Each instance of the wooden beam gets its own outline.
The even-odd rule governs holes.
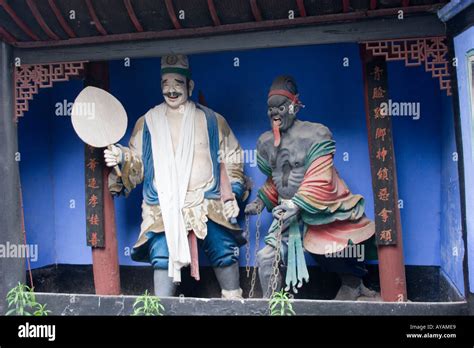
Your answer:
[[[304,0],[296,0],[299,13],[301,17],[306,17],[307,15],[304,3]]]
[[[378,247],[379,273],[382,300],[390,302],[407,302],[407,296],[400,211],[398,205],[398,193],[396,169],[392,130],[391,116],[383,113],[381,109],[382,103],[387,103],[389,94],[388,85],[387,65],[384,57],[374,57],[366,50],[365,45],[361,43],[360,47],[363,69],[366,115],[368,134],[369,154],[371,169],[374,200],[374,218],[376,227],[375,240]]]
[[[375,10],[377,7],[377,0],[370,0],[370,10]]]
[[[124,4],[126,8],[128,15],[137,32],[142,32],[144,31],[142,26],[136,15],[136,14],[131,3],[131,0],[124,0]]]
[[[55,33],[54,33],[48,25],[39,11],[34,0],[26,0],[26,2],[31,12],[38,23],[43,30],[48,36],[49,37],[54,40],[60,40],[60,37]]]
[[[0,0],[0,4],[9,15],[12,19],[22,30],[25,34],[29,36],[32,40],[36,41],[40,41],[40,38],[19,18],[15,12],[11,7],[6,1],[7,0]]]
[[[178,54],[191,54],[276,47],[287,47],[303,45],[353,42],[402,38],[432,36],[445,36],[445,27],[435,14],[423,15],[425,16],[407,17],[401,22],[397,18],[364,20],[351,23],[343,23],[282,29],[278,27],[265,31],[236,33],[225,35],[204,36],[185,38],[179,38],[178,36],[164,37],[160,40],[148,40],[120,43],[103,43],[99,45],[89,45],[85,46],[34,48],[29,49],[15,48],[14,55],[21,58],[23,64],[48,63],[62,61],[106,60],[121,59],[125,57],[135,58],[146,57],[159,57],[172,51]],[[296,18],[292,21],[304,20],[312,17]],[[351,16],[358,13],[350,12]],[[203,33],[199,29],[196,33]],[[174,30],[169,34],[178,32]]]
[[[343,0],[343,12],[346,13],[350,11],[350,0]]]
[[[18,40],[2,26],[0,26],[0,38],[4,40],[5,41],[10,44]]]
[[[176,38],[181,38],[227,34],[264,30],[273,30],[303,26],[344,23],[352,21],[357,23],[347,25],[357,27],[368,18],[387,17],[391,17],[398,14],[399,9],[388,8],[365,12],[361,11],[356,11],[348,13],[333,14],[317,16],[299,17],[291,20],[289,19],[269,20],[260,22],[252,22],[222,25],[218,27],[213,26],[209,27],[189,28],[180,30],[165,30],[157,32],[145,32],[122,34],[115,34],[104,36],[84,37],[75,39],[56,41],[28,42],[19,42],[14,44],[15,47],[26,48],[65,46],[93,44],[101,44],[111,42],[131,41]],[[422,14],[415,17],[432,16],[440,24],[438,17],[434,14],[434,10],[440,6],[418,6],[405,9],[405,14],[409,14],[422,12]],[[424,29],[420,27],[413,32],[412,36],[423,36]],[[423,13],[424,10],[428,10],[432,13]],[[393,22],[392,17],[385,20]],[[403,22],[409,18],[407,16]],[[363,25],[371,25],[367,23]]]
[[[55,15],[59,23],[63,29],[70,38],[76,38],[76,35],[64,18],[60,10],[57,5],[56,6],[55,0],[48,0],[49,5],[51,9]]]
[[[115,214],[113,198],[108,188],[108,175],[110,172],[110,168],[106,166],[103,156],[103,149],[92,148],[85,144],[86,161],[88,155],[93,156],[100,163],[96,169],[100,169],[101,173],[96,184],[99,188],[102,202],[98,202],[102,209],[103,216],[100,222],[103,223],[104,236],[103,247],[92,247],[93,270],[95,290],[97,295],[119,295],[121,291],[120,286],[120,277],[118,257],[118,244],[116,235]],[[85,82],[85,86],[93,86],[108,90],[109,88],[109,74],[107,62],[96,62],[87,64]]]
[[[471,5],[453,17],[448,20],[447,24],[448,30],[451,36],[454,37],[464,31],[473,26],[474,20],[474,5]]]
[[[220,26],[221,24],[220,20],[218,16],[216,8],[213,0],[207,0],[208,8],[212,19],[215,26]]]
[[[105,29],[102,25],[96,13],[92,3],[91,0],[85,0],[88,10],[89,14],[91,17],[97,30],[100,34],[105,36],[109,34],[107,32]]]
[[[165,3],[166,7],[169,17],[173,24],[175,29],[182,29],[181,23],[179,21],[176,15],[173,4],[172,0],[165,0]]]
[[[258,5],[257,0],[250,0],[250,4],[252,13],[254,17],[255,21],[259,22],[263,20],[261,13],[261,12]]]
[[[18,149],[17,126],[14,120],[14,68],[12,51],[11,47],[4,42],[0,42],[0,164],[0,175],[2,182],[0,186],[0,244],[21,247],[24,243],[21,228],[20,178],[19,173],[19,162],[15,160]],[[18,282],[25,283],[25,259],[21,257],[0,257],[0,314],[5,315],[7,305],[5,300],[7,292],[16,286]]]

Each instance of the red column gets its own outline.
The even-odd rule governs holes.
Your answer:
[[[115,213],[113,198],[108,189],[108,175],[111,169],[105,166],[103,158],[103,152],[101,149],[98,156],[102,172],[102,179],[99,185],[102,192],[102,201],[98,204],[102,204],[103,216],[102,216],[104,235],[104,242],[102,247],[92,247],[93,270],[95,290],[97,295],[119,295],[121,291],[120,286],[120,278],[118,256],[118,246],[116,234]],[[94,62],[87,64],[86,73],[85,85],[98,87],[108,91],[109,83],[108,66],[107,62]]]
[[[407,301],[407,297],[402,234],[400,212],[398,205],[398,192],[395,157],[393,145],[391,117],[387,115],[380,114],[380,107],[382,103],[388,101],[388,80],[386,60],[382,57],[373,57],[365,48],[364,44],[360,44],[363,69],[365,96],[366,116],[368,132],[368,139],[374,199],[376,234],[376,242],[378,246],[379,272],[381,295],[384,301],[393,302]]]
[[[103,199],[105,248],[92,248],[94,282],[96,294],[101,295],[119,295],[121,291],[120,286],[120,278],[118,256],[118,244],[116,235],[115,212],[113,198],[108,189],[107,182],[110,168],[104,166],[103,173],[103,181],[102,185],[103,195]]]

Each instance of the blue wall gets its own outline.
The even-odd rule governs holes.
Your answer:
[[[445,92],[439,91],[438,82],[421,68],[406,68],[402,62],[389,63],[388,70],[390,99],[399,102],[420,102],[420,117],[417,121],[411,117],[392,117],[392,121],[398,182],[399,197],[403,202],[401,216],[403,232],[405,260],[407,264],[426,265],[440,265],[440,212],[441,162],[440,152],[441,148],[441,111],[439,107],[439,100]]]
[[[38,260],[32,263],[33,268],[51,264],[56,262],[56,235],[55,224],[54,191],[53,154],[53,139],[54,135],[52,131],[53,121],[50,111],[52,89],[42,90],[40,95],[30,102],[30,112],[25,113],[25,117],[19,120],[19,135],[20,169],[25,219],[25,227],[28,243],[38,245]]]
[[[467,241],[468,252],[469,282],[469,286],[470,292],[474,293],[474,198],[474,160],[473,153],[474,149],[473,136],[473,132],[474,126],[473,121],[474,117],[471,113],[470,91],[469,84],[468,75],[467,56],[469,52],[474,53],[474,27],[471,28],[457,36],[454,40],[456,57],[458,58],[457,75],[459,95],[459,102],[462,131],[463,152],[464,160],[464,168],[466,207]]]
[[[54,88],[41,90],[30,105],[30,110],[19,122],[19,149],[21,154],[20,173],[23,189],[25,216],[25,224],[28,243],[38,244],[38,262],[31,263],[33,268],[55,263],[91,263],[90,249],[86,247],[85,229],[84,174],[83,166],[84,154],[84,145],[75,134],[69,116],[56,116],[56,104],[65,100],[72,102],[83,86],[82,81],[72,81],[67,83],[57,83]]]
[[[57,263],[92,263],[90,248],[86,248],[86,239],[85,232],[86,224],[85,209],[84,166],[84,145],[74,132],[69,116],[54,116],[53,129],[54,137],[53,160],[53,169],[55,173],[55,183],[54,198],[56,215],[55,220]],[[53,101],[52,105],[54,109],[57,102],[61,103],[65,100],[73,102],[75,97],[83,88],[83,81],[74,81],[64,86],[54,89]]]
[[[306,106],[298,116],[302,119],[323,123],[331,129],[337,144],[335,163],[341,175],[354,193],[365,195],[368,216],[373,219],[373,202],[366,130],[362,76],[358,44],[339,44],[232,52],[191,56],[190,61],[196,86],[194,100],[199,90],[203,92],[209,106],[226,117],[245,151],[254,149],[258,135],[267,130],[269,125],[266,115],[266,95],[273,78],[280,74],[292,74],[298,81],[301,99]],[[52,90],[40,92],[30,110],[20,122],[20,144],[22,151],[29,150],[31,156],[40,148],[36,140],[38,134],[47,135],[51,140],[48,151],[40,151],[47,158],[36,166],[30,161],[22,160],[21,169],[26,205],[27,233],[31,240],[41,241],[40,252],[53,254],[33,267],[55,262],[60,263],[87,264],[91,262],[90,251],[85,245],[83,157],[83,146],[74,133],[67,117],[54,116],[54,104],[63,100],[73,101],[81,87],[79,81],[56,84]],[[439,90],[438,82],[420,68],[405,68],[402,64],[390,63],[389,74],[391,98],[396,101],[421,101],[421,120],[394,119],[394,129],[400,197],[404,202],[402,217],[404,236],[405,262],[409,265],[440,265],[441,191],[441,120],[445,116],[439,102],[444,92]],[[159,67],[159,58],[132,60],[130,67],[125,67],[122,61],[110,62],[111,91],[123,104],[129,115],[129,130],[121,143],[126,144],[136,119],[161,101]],[[136,240],[141,220],[141,190],[135,190],[129,197],[116,199],[116,210],[120,260],[121,264],[133,264],[127,252]],[[246,164],[246,172],[253,180],[256,189],[263,183],[264,178],[256,167]],[[43,197],[36,194],[35,184],[46,181],[48,172],[53,186],[43,190]],[[35,221],[47,214],[53,214],[54,224],[35,225]],[[270,215],[264,214],[262,231],[268,228]],[[344,57],[349,57],[349,68],[342,65]],[[75,210],[68,207],[71,199],[76,201]],[[239,58],[239,67],[234,67],[234,58]],[[349,161],[343,161],[344,152],[349,155]],[[46,124],[37,119],[48,119]],[[242,251],[241,264],[245,263]],[[54,253],[49,249],[55,244]]]

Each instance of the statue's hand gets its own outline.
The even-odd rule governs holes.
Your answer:
[[[282,225],[282,230],[285,230],[289,225],[290,219],[298,215],[300,211],[300,209],[293,201],[289,200],[284,200],[281,204],[277,206],[272,210],[272,214],[275,219],[280,220],[280,221]]]
[[[226,219],[230,221],[233,217],[235,220],[239,214],[240,210],[236,200],[235,198],[231,200],[228,200],[224,203],[223,210],[224,215]]]
[[[264,207],[264,203],[258,196],[255,200],[250,203],[246,205],[245,210],[245,214],[248,215],[253,215],[260,214]]]
[[[121,163],[122,155],[122,150],[118,147],[112,144],[109,148],[104,150],[104,154],[105,162],[108,167],[114,167],[119,164]]]

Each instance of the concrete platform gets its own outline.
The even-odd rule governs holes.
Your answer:
[[[437,267],[416,267],[406,266],[409,303],[387,303],[370,299],[366,301],[333,301],[341,283],[335,274],[323,272],[317,267],[309,267],[310,276],[313,281],[305,285],[295,296],[292,303],[297,315],[378,315],[386,316],[397,315],[436,315],[440,316],[469,314],[469,305]],[[92,269],[90,265],[54,265],[33,271],[35,291],[39,302],[47,304],[53,315],[106,315],[111,316],[132,314],[134,300],[146,291],[153,294],[153,271],[151,267],[134,267],[122,266],[120,270],[122,296],[95,296]],[[183,272],[182,282],[177,291],[180,297],[165,298],[161,299],[168,315],[197,315],[201,316],[218,315],[236,316],[241,315],[268,315],[268,300],[261,299],[262,293],[258,279],[255,291],[255,299],[247,299],[250,288],[250,278],[246,277],[245,267],[240,270],[241,277],[240,282],[245,299],[241,301],[220,300],[220,289],[212,269],[208,267],[201,267],[201,282],[196,282],[187,272]],[[368,266],[369,274],[364,280],[367,286],[376,291],[380,291],[378,280],[378,270],[376,266]]]
[[[420,302],[390,303],[366,301],[343,301],[295,299],[291,301],[296,315],[362,315],[366,316],[421,315],[447,316],[452,315],[469,315],[468,305],[466,301],[446,302]],[[72,316],[83,315],[95,315],[118,316],[131,315],[133,311],[133,304],[137,296],[103,296],[83,294],[37,293],[37,302],[46,303],[48,309],[52,311],[50,315],[64,315]],[[217,298],[200,298],[174,297],[172,298],[162,298],[162,303],[165,308],[166,315],[229,316],[253,316],[268,315],[268,301],[261,299],[246,299],[239,301],[224,300]]]

